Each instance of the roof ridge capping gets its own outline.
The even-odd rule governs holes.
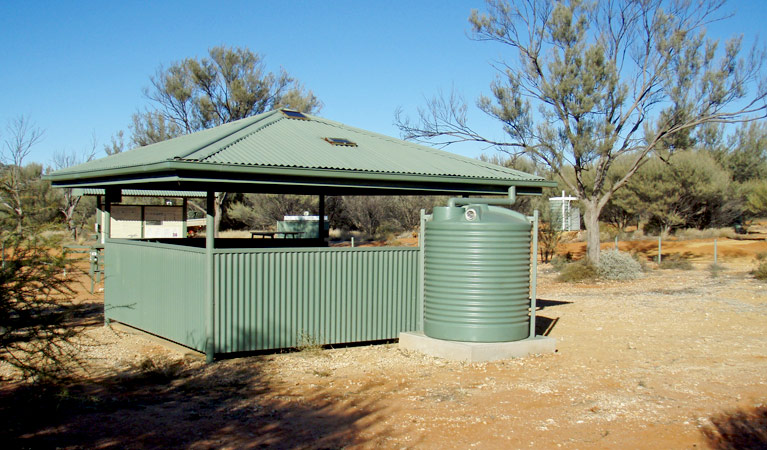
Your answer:
[[[244,125],[233,130],[224,135],[211,140],[184,154],[175,156],[174,159],[178,160],[182,159],[186,159],[190,156],[226,139],[249,128],[254,125],[273,116],[282,110],[276,109],[228,123],[230,125],[236,124],[244,121]],[[282,118],[278,116],[276,120],[271,121],[262,125],[227,144],[213,149],[208,153],[195,158],[190,159],[202,161],[222,151],[235,143],[273,123]]]

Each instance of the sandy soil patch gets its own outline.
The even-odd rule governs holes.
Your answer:
[[[100,326],[98,313],[93,314],[86,333],[91,342],[80,349],[89,366],[88,380],[74,385],[32,388],[5,383],[0,394],[0,411],[5,424],[0,440],[18,448],[429,448],[691,448],[708,446],[730,426],[739,427],[737,440],[760,431],[759,422],[738,415],[767,409],[767,282],[755,280],[748,273],[753,264],[750,256],[723,260],[726,270],[713,277],[702,260],[693,271],[653,270],[637,281],[582,284],[559,284],[549,266],[543,264],[539,280],[539,327],[557,339],[558,353],[491,363],[474,364],[446,361],[400,350],[393,344],[253,356],[222,361],[207,366],[189,352],[171,349],[139,333]],[[99,305],[99,297],[83,293],[81,301]],[[698,242],[686,241],[685,251],[696,252]]]

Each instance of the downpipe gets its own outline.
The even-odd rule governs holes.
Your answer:
[[[514,185],[508,189],[508,196],[505,198],[471,198],[453,197],[448,200],[448,207],[454,207],[462,205],[475,204],[500,205],[507,206],[511,206],[515,204],[516,200],[516,187]]]

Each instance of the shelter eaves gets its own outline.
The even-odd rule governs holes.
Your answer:
[[[509,187],[516,186],[519,193],[539,194],[542,187],[556,185],[537,176],[356,128],[307,114],[303,119],[291,118],[279,109],[234,122],[57,171],[47,176],[58,187],[102,188],[110,186],[135,189],[216,191],[239,192],[321,192],[329,194],[420,193],[485,194],[505,193]],[[354,145],[332,145],[331,140],[351,141]]]

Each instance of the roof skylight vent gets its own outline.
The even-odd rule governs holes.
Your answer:
[[[309,120],[309,117],[298,111],[292,110],[282,109],[281,112],[288,118],[292,119],[305,120]]]
[[[357,147],[356,143],[344,138],[333,138],[328,137],[324,138],[324,140],[332,145],[338,146],[351,147]]]

